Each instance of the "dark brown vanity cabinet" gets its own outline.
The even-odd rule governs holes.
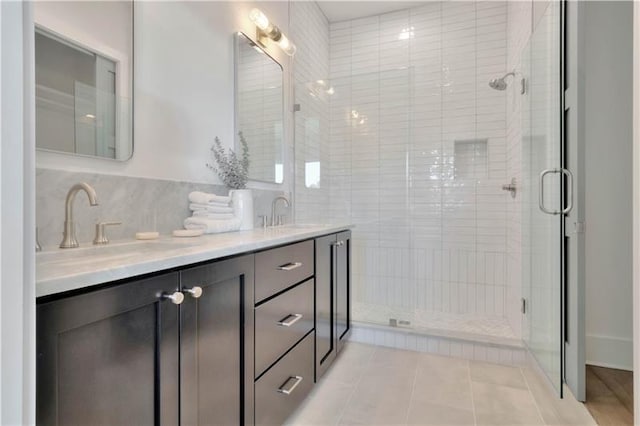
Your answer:
[[[300,404],[310,392],[314,383],[314,248],[314,240],[307,240],[302,242],[264,251],[256,254],[255,353],[255,424],[260,425],[276,425],[284,423],[288,417]]]
[[[250,367],[254,362],[254,341],[253,324],[254,312],[251,308],[254,298],[254,255],[247,255],[180,271],[181,292],[186,296],[180,308],[180,425],[230,425],[253,424],[253,372]]]
[[[173,295],[179,288],[178,273],[172,273],[38,304],[37,309],[37,369],[36,422],[41,425],[152,424],[175,425],[178,421],[178,398],[179,392],[178,375],[179,309],[170,299],[163,297]]]
[[[253,309],[243,309],[253,304],[253,256],[249,255],[186,269],[181,271],[130,282],[82,294],[39,303],[37,307],[37,424],[58,425],[135,424],[144,425],[251,424],[253,420],[253,372],[244,368],[253,365]]]
[[[350,299],[351,281],[350,261],[351,257],[351,231],[345,231],[340,233],[316,238],[315,243],[315,253],[316,289],[315,293],[316,307],[316,336],[315,373],[316,381],[324,374],[336,357],[349,334],[351,325]]]
[[[346,231],[221,260],[184,267],[172,272],[130,280],[79,293],[40,298],[37,305],[37,423],[45,425],[260,425],[282,424],[307,396],[314,384],[335,358],[350,329],[350,232]]]

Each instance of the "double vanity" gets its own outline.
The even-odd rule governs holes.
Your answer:
[[[294,181],[284,182],[294,164],[287,164],[285,137],[289,131],[291,105],[285,105],[293,46],[282,47],[286,37],[274,24],[259,30],[267,16],[255,8],[248,17],[244,6],[212,2],[96,2],[34,2],[36,140],[39,171],[37,222],[44,247],[58,243],[60,189],[80,180],[101,184],[101,206],[74,217],[72,206],[76,193],[86,191],[91,206],[98,206],[95,190],[87,184],[73,185],[66,198],[62,248],[36,253],[37,335],[36,423],[56,425],[114,425],[281,424],[294,411],[337,356],[350,329],[350,226],[279,225],[284,222],[275,205],[294,189]],[[107,232],[116,240],[143,230],[167,234],[181,226],[188,213],[186,198],[191,191],[221,192],[228,188],[195,183],[204,179],[198,166],[212,168],[205,141],[215,141],[219,135],[225,146],[252,159],[241,174],[264,189],[254,189],[255,212],[266,212],[265,200],[272,200],[270,222],[263,218],[264,229],[203,236],[108,243],[104,219],[117,219],[123,225]],[[320,186],[319,163],[306,186]],[[92,247],[85,233],[90,224],[96,226]],[[235,106],[234,132],[228,130],[231,113],[224,115]],[[274,5],[275,10],[288,13],[289,6]],[[203,92],[196,102],[190,94]]]
[[[281,424],[296,409],[334,360],[350,330],[350,226],[292,225],[187,239],[166,238],[153,241],[113,244],[101,247],[41,252],[37,259],[37,424]]]

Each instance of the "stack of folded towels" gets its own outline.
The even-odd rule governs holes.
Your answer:
[[[235,231],[239,230],[242,220],[234,215],[234,210],[231,206],[231,197],[227,196],[221,196],[213,194],[196,191],[190,193],[188,197],[190,203],[189,208],[192,212],[192,216],[183,221],[185,229],[201,229],[206,233],[219,233]]]

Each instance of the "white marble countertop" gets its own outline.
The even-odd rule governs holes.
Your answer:
[[[54,249],[41,252],[36,254],[36,296],[40,297],[96,285],[196,263],[254,251],[350,229],[351,225],[333,225],[290,225],[264,229],[209,235],[192,238],[177,238],[168,236],[149,241],[116,241],[104,246],[89,246],[73,249]]]

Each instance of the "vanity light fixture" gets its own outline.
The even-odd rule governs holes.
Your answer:
[[[249,14],[249,19],[256,25],[257,37],[258,42],[264,47],[269,39],[277,43],[282,50],[289,56],[293,56],[296,51],[296,47],[282,32],[277,26],[270,22],[266,15],[260,10],[254,7]]]

